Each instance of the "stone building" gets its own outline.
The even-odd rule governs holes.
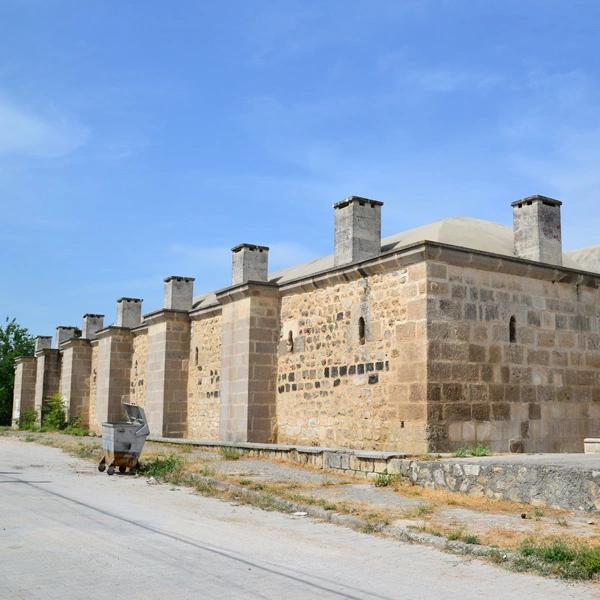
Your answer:
[[[540,195],[513,202],[513,228],[470,218],[452,218],[381,239],[381,202],[352,196],[334,205],[335,239],[333,255],[269,275],[267,247],[244,243],[232,249],[232,286],[194,299],[192,277],[165,278],[163,308],[143,315],[141,299],[119,298],[116,323],[104,328],[102,315],[85,314],[81,334],[74,327],[57,327],[57,348],[48,337],[37,337],[35,357],[17,360],[14,417],[25,408],[40,410],[44,397],[60,392],[69,413],[98,433],[102,422],[120,418],[124,400],[144,406],[153,436],[394,450],[418,453],[449,450],[479,442],[496,451],[582,451],[584,437],[600,435],[600,252],[595,248],[567,253],[562,252],[560,202]]]

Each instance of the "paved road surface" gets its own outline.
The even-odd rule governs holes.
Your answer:
[[[361,534],[338,527],[196,496],[185,490],[172,490],[167,486],[148,486],[143,478],[109,476],[98,473],[93,465],[67,456],[59,450],[0,437],[0,598],[89,599],[137,598],[171,600],[194,598],[333,599],[341,598],[400,599],[523,599],[532,600],[553,598],[572,599],[598,597],[598,588],[587,585],[570,585],[529,575],[518,575],[481,562],[448,555],[423,546],[406,544]]]

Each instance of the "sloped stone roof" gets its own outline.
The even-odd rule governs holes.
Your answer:
[[[570,251],[566,253],[570,260],[574,261],[580,269],[593,272],[600,273],[600,246],[592,246],[576,250]]]
[[[389,236],[382,240],[382,252],[397,250],[421,242],[428,241],[507,256],[514,256],[513,239],[513,232],[511,227],[484,220],[467,217],[455,217],[438,221]],[[302,264],[281,270],[270,274],[269,280],[274,283],[282,284],[331,269],[334,265],[334,255],[329,255]],[[600,273],[600,245],[563,253],[563,265],[569,268]],[[216,294],[211,293],[195,298],[194,308],[208,307],[216,304]]]

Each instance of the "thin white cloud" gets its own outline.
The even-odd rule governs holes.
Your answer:
[[[197,268],[204,270],[222,271],[229,268],[231,264],[231,250],[227,247],[205,247],[186,244],[176,243],[171,245],[169,249],[171,253],[188,261],[197,264]],[[315,251],[299,243],[283,241],[276,241],[269,244],[269,252],[270,272],[303,263],[315,258]]]
[[[564,217],[564,234],[565,247],[577,247],[596,244],[600,241],[598,234],[598,207],[600,200],[600,129],[597,125],[600,121],[600,86],[595,78],[578,69],[564,72],[545,72],[540,70],[530,73],[523,87],[528,91],[524,100],[518,105],[512,107],[511,115],[507,116],[500,131],[511,148],[508,158],[508,164],[512,170],[531,181],[537,187],[533,191],[554,196],[565,202]]]
[[[0,95],[0,156],[23,156],[47,158],[55,158],[65,156],[73,152],[84,144],[88,137],[88,130],[84,127],[69,120],[63,116],[51,117],[36,114],[20,107]]]
[[[484,91],[505,83],[505,78],[498,73],[491,71],[486,71],[465,65],[439,64],[416,64],[407,51],[399,51],[382,55],[376,62],[377,70],[388,78],[394,93],[402,92],[404,94],[442,94],[467,91],[471,93],[479,91]]]
[[[201,265],[209,265],[213,268],[220,267],[230,263],[231,259],[230,254],[230,249],[226,247],[203,247],[190,244],[175,243],[170,246],[169,250],[171,254]]]

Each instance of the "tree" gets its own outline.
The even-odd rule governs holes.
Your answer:
[[[15,319],[10,320],[7,316],[4,326],[0,325],[0,425],[10,425],[12,416],[13,391],[14,385],[14,363],[16,358],[20,356],[32,356],[34,351],[34,338],[29,334],[28,330],[17,323]]]

